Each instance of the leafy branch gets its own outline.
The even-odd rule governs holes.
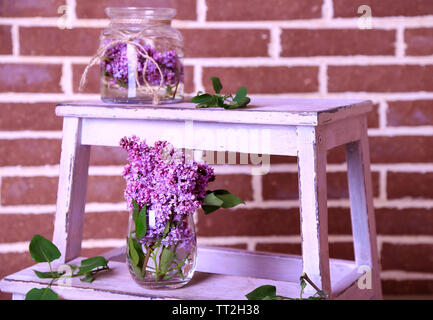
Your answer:
[[[51,262],[61,257],[61,253],[58,249],[52,242],[37,233],[32,239],[29,246],[29,251],[33,260],[39,263],[46,262],[48,263],[50,271],[48,272],[42,272],[37,270],[33,270],[37,277],[44,279],[52,279],[47,288],[38,289],[36,288],[31,289],[26,295],[26,300],[58,300],[58,295],[51,288],[52,283],[57,279],[64,277],[82,277],[80,280],[84,282],[93,282],[97,273],[105,270],[109,270],[108,262],[104,257],[100,256],[90,258],[82,260],[79,266],[68,264],[72,272],[69,276],[66,271],[60,272],[54,272],[52,268]]]
[[[215,77],[211,77],[211,79],[215,93],[216,94],[203,93],[199,91],[196,96],[191,99],[191,102],[196,103],[196,108],[207,108],[220,107],[225,109],[229,109],[244,108],[250,103],[251,99],[247,95],[247,87],[241,87],[233,98],[233,94],[224,95],[220,94],[223,87],[221,83],[219,78]]]
[[[245,295],[248,300],[324,300],[329,298],[326,292],[319,289],[314,283],[307,275],[306,273],[303,273],[300,278],[300,282],[301,290],[299,298],[292,298],[276,295],[276,287],[271,285],[264,285],[257,288]],[[303,298],[304,289],[306,288],[308,282],[316,291],[315,295],[305,298]]]

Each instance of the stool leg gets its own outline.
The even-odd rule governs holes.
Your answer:
[[[332,297],[330,276],[328,237],[327,196],[326,171],[326,150],[322,150],[318,137],[316,128],[312,127],[298,127],[297,131],[298,137],[298,170],[301,224],[303,265],[303,270],[316,285]]]
[[[371,276],[373,295],[375,299],[382,299],[380,276],[380,265],[377,246],[375,222],[373,200],[368,139],[366,119],[364,117],[362,125],[363,129],[360,140],[346,145],[346,151],[348,170],[348,180],[351,209],[351,216],[355,258],[356,263],[358,267],[365,266],[369,267],[372,271]]]
[[[78,257],[81,253],[81,247],[82,235],[86,197],[90,147],[86,145],[81,145],[81,119],[64,117],[63,126],[63,134],[59,178],[56,213],[54,227],[53,241],[59,249],[62,255],[61,259],[64,263]]]

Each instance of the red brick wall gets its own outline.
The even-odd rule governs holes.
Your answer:
[[[208,76],[220,76],[226,89],[233,90],[244,84],[254,96],[277,95],[287,97],[347,97],[373,99],[375,108],[368,118],[379,247],[383,266],[382,281],[385,295],[433,295],[433,0],[181,0],[173,2],[179,13],[175,24],[185,36],[186,90],[189,94],[209,87]],[[89,83],[84,93],[77,91],[79,77],[98,44],[97,37],[106,24],[103,8],[109,5],[146,5],[152,1],[89,0],[0,0],[0,277],[32,264],[26,252],[29,240],[35,232],[51,238],[55,206],[62,121],[54,116],[54,105],[60,101],[78,99],[98,99],[99,84],[97,70],[90,74]],[[247,167],[221,167],[215,186],[224,186],[248,200],[248,207],[199,218],[199,242],[258,250],[300,253],[297,170],[294,158],[273,157],[271,174],[251,177]],[[92,150],[87,212],[84,233],[85,255],[123,244],[127,218],[122,194],[124,183],[119,174],[126,158],[118,149],[97,147]],[[353,258],[344,151],[338,149],[329,153],[329,224],[331,257]],[[358,6],[371,5],[374,29],[358,30]],[[69,20],[74,28],[63,30],[57,27],[60,5],[68,5],[71,9]]]

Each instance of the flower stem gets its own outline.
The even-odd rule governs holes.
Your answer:
[[[149,247],[147,248],[146,249],[146,255],[143,263],[142,270],[142,275],[144,278],[146,274],[146,270],[148,262],[148,261],[152,252],[151,248]]]
[[[313,281],[308,277],[306,273],[303,273],[300,278],[305,280],[307,282],[316,290],[318,295],[322,298],[326,299],[327,298],[327,294],[315,285]]]
[[[179,83],[179,79],[176,84],[174,92],[172,96],[172,99],[175,99],[175,96],[177,92]]]

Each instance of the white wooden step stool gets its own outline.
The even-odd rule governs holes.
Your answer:
[[[279,296],[300,297],[299,277],[303,271],[333,299],[381,299],[380,266],[378,254],[372,193],[366,114],[372,109],[371,101],[353,100],[296,99],[254,99],[248,108],[232,110],[214,109],[197,109],[190,103],[157,106],[109,105],[99,102],[78,102],[59,104],[56,109],[56,115],[64,117],[62,147],[57,205],[53,240],[62,253],[62,262],[68,262],[80,257],[90,149],[91,145],[118,146],[121,137],[135,135],[151,143],[158,140],[168,140],[176,147],[192,149],[292,156],[298,157],[302,252],[302,257],[288,255],[251,252],[242,250],[199,247],[197,272],[189,285],[177,290],[147,290],[140,287],[132,280],[122,259],[124,248],[105,254],[110,260],[111,271],[100,275],[91,285],[74,278],[71,287],[53,286],[54,291],[66,299],[140,299],[158,298],[181,299],[245,299],[244,295],[260,285],[267,284],[276,285]],[[326,169],[326,151],[341,145],[346,145],[346,149],[355,261],[329,259]],[[6,277],[0,283],[0,291],[13,293],[14,299],[20,299],[33,287],[44,287],[50,281],[36,278],[31,267]],[[357,282],[361,277],[367,279],[361,287]]]

